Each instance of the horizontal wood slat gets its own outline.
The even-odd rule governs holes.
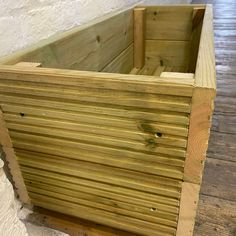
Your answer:
[[[122,97],[122,91],[120,94],[114,93],[107,94],[107,97],[103,92],[100,96],[99,92],[92,92],[83,94],[72,90],[74,89],[67,90],[63,88],[59,90],[52,88],[40,88],[40,86],[33,88],[29,87],[17,86],[13,85],[9,86],[9,84],[4,85],[0,83],[0,93],[14,94],[16,96],[19,94],[39,96],[40,97],[44,97],[48,99],[53,98],[57,99],[61,99],[65,101],[83,102],[103,104],[105,107],[107,103],[108,104],[113,107],[117,105],[122,106],[154,109],[169,110],[180,112],[190,113],[190,103],[189,99],[184,98],[180,97],[174,98],[176,97],[154,96],[150,95],[145,97],[137,97],[130,94]]]
[[[126,91],[155,94],[176,95],[188,97],[192,96],[194,86],[194,81],[191,79],[185,79],[181,80],[173,78],[167,79],[163,79],[159,77],[139,76],[139,80],[135,75],[126,75],[106,73],[99,73],[83,71],[61,70],[57,69],[35,68],[20,68],[0,65],[0,79],[9,80],[9,84],[11,80],[34,82],[37,86],[37,84],[44,83],[51,84],[51,86],[56,85],[72,86],[88,88],[117,90]]]
[[[109,201],[109,199],[103,198],[99,198],[98,196],[86,195],[82,198],[80,197],[84,195],[77,191],[60,187],[50,185],[42,183],[38,183],[35,181],[26,181],[26,185],[29,192],[35,192],[41,194],[45,194],[50,196],[55,197],[61,198],[61,194],[66,196],[61,200],[65,200],[69,199],[74,198],[73,202],[78,204],[78,205],[90,207],[97,209],[101,209],[110,212],[115,212],[118,214],[126,215],[132,217],[154,223],[157,223],[169,226],[176,227],[176,221],[177,215],[173,215],[169,214],[168,217],[172,219],[163,218],[158,214],[152,213],[151,209],[139,207],[137,206],[121,203]],[[48,191],[53,192],[50,194],[48,194]]]
[[[192,18],[193,6],[147,6],[146,9],[147,14],[146,19],[147,19],[146,34],[146,39],[177,40],[190,40],[192,27]]]
[[[151,236],[161,236],[165,235],[167,236],[173,235],[176,231],[174,228],[162,225],[156,224],[151,223],[137,219],[128,217],[123,215],[121,217],[117,214],[92,208],[81,206],[77,204],[43,195],[40,195],[36,193],[30,192],[30,196],[33,203],[39,206],[56,211],[62,212],[65,208],[64,213],[79,217],[83,216],[83,218],[95,221],[101,223],[109,224],[114,227],[123,229],[125,228],[129,231],[139,233],[147,234]],[[106,216],[106,219],[103,217]]]
[[[99,188],[99,182],[97,188],[93,187],[93,188],[86,186],[88,185],[83,185],[83,181],[79,178],[75,178],[75,184],[70,182],[65,182],[63,176],[56,173],[53,174],[61,177],[56,179],[55,176],[51,175],[51,172],[46,172],[46,176],[36,175],[29,173],[23,171],[23,175],[29,186],[32,184],[41,184],[39,183],[47,184],[51,186],[57,186],[62,188],[76,191],[80,198],[102,203],[106,205],[113,205],[117,204],[126,208],[128,207],[134,211],[145,212],[149,214],[154,215],[168,219],[176,220],[176,215],[178,212],[178,208],[173,206],[167,205],[162,204],[164,203],[153,202],[150,200],[148,201],[140,199],[137,199],[133,196],[126,196],[121,194],[117,194],[109,191],[108,189],[105,191]],[[74,177],[68,177],[68,178],[72,178]],[[80,180],[82,183],[81,185]]]
[[[158,132],[165,134],[170,134],[183,137],[187,137],[188,133],[188,127],[184,126],[178,125],[167,124],[159,122],[150,122],[143,120],[137,121],[119,118],[115,118],[103,116],[99,116],[82,113],[76,113],[56,110],[52,109],[34,108],[20,106],[6,105],[2,104],[2,108],[5,113],[10,112],[8,113],[13,113],[19,115],[24,118],[24,116],[35,116],[44,118],[52,118],[62,120],[78,122],[85,124],[91,124],[102,125],[112,127],[126,128],[126,129],[138,131],[138,130],[154,134]]]
[[[71,102],[67,102],[59,100],[60,99],[54,100],[44,99],[40,97],[36,97],[32,96],[30,97],[26,97],[21,95],[17,96],[18,98],[17,100],[15,96],[11,96],[0,94],[0,98],[3,104],[14,106],[15,108],[23,105],[26,108],[30,108],[30,107],[38,109],[43,109],[50,110],[48,109],[56,110],[59,112],[66,112],[73,116],[72,114],[81,113],[86,113],[87,115],[91,114],[92,115],[96,115],[100,117],[104,116],[117,118],[117,117],[137,120],[146,121],[154,121],[164,123],[174,124],[187,126],[189,123],[189,115],[184,113],[180,113],[171,111],[153,110],[143,109],[137,110],[131,108],[127,109],[123,107],[117,107],[113,108],[106,106],[107,107],[101,106],[96,106],[89,104],[83,104]]]
[[[108,137],[115,138],[119,140],[122,138],[123,141],[128,140],[132,140],[139,141],[145,143],[147,139],[153,139],[154,142],[158,144],[162,144],[170,146],[182,147],[186,147],[187,141],[185,137],[179,137],[174,135],[164,134],[160,137],[156,136],[156,132],[143,132],[139,130],[133,131],[128,129],[112,127],[108,127],[104,125],[103,126],[91,124],[84,124],[71,121],[56,120],[52,118],[42,118],[29,115],[28,113],[22,117],[19,113],[11,114],[5,113],[4,118],[8,123],[8,129],[12,125],[16,126],[17,124],[22,125],[26,125],[29,127],[34,127],[34,128],[38,126],[46,128],[54,128],[78,134],[85,137],[87,136],[91,138],[91,140],[95,139],[99,137]]]
[[[134,202],[138,205],[157,208],[164,211],[172,213],[178,212],[178,200],[174,198],[168,198],[147,192],[137,190],[133,189],[128,189],[124,187],[116,185],[112,185],[111,183],[107,183],[95,181],[85,178],[77,176],[69,175],[65,175],[62,173],[34,167],[24,166],[22,164],[21,169],[23,174],[32,175],[40,177],[48,178],[56,180],[58,184],[61,180],[67,183],[71,183],[82,187],[83,190],[85,187],[89,188],[89,192],[95,194],[102,193],[99,191],[105,191],[105,196],[113,196],[113,198],[129,203],[134,203]],[[138,194],[139,198],[136,197]]]
[[[171,198],[177,199],[180,197],[179,188],[168,185],[168,179],[171,185],[171,179],[159,177],[155,177],[155,181],[149,180],[147,179],[153,177],[153,175],[145,174],[140,173],[132,171],[105,166],[102,165],[89,163],[76,160],[71,160],[69,164],[67,164],[69,161],[65,159],[63,160],[58,160],[54,158],[45,158],[45,155],[40,155],[40,159],[36,159],[36,157],[32,160],[24,153],[20,151],[17,151],[18,160],[21,165],[26,166],[33,168],[35,167],[46,170],[49,168],[55,172],[72,175],[72,176],[86,178],[95,181],[101,182],[108,183],[119,186],[144,191],[162,196],[167,197],[167,203],[169,198],[171,203]],[[132,177],[132,173],[138,175],[137,177]],[[177,186],[179,182],[176,179]],[[163,182],[166,181],[166,185],[165,186]],[[143,177],[144,179],[139,178]]]

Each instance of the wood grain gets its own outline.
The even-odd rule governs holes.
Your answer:
[[[134,8],[134,27],[133,25],[134,31],[134,68],[136,68],[140,69],[144,66],[145,62],[145,51],[146,25],[146,9],[144,8],[143,8],[138,7]]]
[[[197,206],[199,195],[200,186],[196,184],[189,183],[183,182],[182,185],[181,200],[180,205],[179,216],[178,225],[177,229],[176,236],[181,236],[183,235],[188,236],[192,236],[193,234]]]

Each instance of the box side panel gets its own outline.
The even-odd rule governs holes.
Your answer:
[[[3,114],[30,197],[34,204],[46,208],[71,215],[95,221],[95,222],[146,235],[173,235],[176,231],[187,141],[191,98],[193,89],[192,80],[183,80],[182,84],[173,79],[151,78],[147,76],[134,76],[87,72],[83,72],[38,68],[14,68],[7,66],[0,68],[0,102]]]
[[[146,7],[147,16],[146,17],[146,64],[154,64],[169,67],[185,67],[186,73],[188,67],[190,55],[189,56],[190,48],[190,42],[192,26],[192,17],[193,7],[190,5],[181,7],[179,6],[156,6]],[[175,72],[180,71],[178,68],[174,68]]]
[[[42,63],[42,67],[63,68],[81,70],[100,71],[104,70],[113,61],[114,65],[116,58],[127,54],[123,52],[127,49],[130,54],[130,48],[133,42],[133,14],[132,10],[128,10],[114,15],[114,13],[91,22],[89,25],[81,26],[68,32],[62,33],[58,36],[53,37],[46,40],[31,48],[22,51],[2,60],[2,64],[15,64],[21,61]],[[127,67],[123,69],[123,67],[119,70],[119,63],[114,69],[119,72],[126,71]]]

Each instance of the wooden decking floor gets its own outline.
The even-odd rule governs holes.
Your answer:
[[[236,1],[232,0],[218,0],[204,1],[194,0],[193,3],[208,3],[213,4],[214,12],[215,51],[216,55],[217,85],[217,95],[215,105],[215,110],[213,118],[213,125],[211,131],[207,158],[201,191],[200,201],[199,204],[194,236],[236,236]]]

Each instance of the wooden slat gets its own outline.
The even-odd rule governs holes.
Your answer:
[[[43,86],[21,86],[4,84],[0,82],[0,92],[7,94],[13,94],[17,97],[18,94],[29,95],[35,97],[35,96],[42,97],[49,100],[52,98],[66,101],[68,100],[70,101],[84,103],[84,102],[93,103],[91,104],[97,103],[106,106],[108,103],[111,107],[118,106],[144,108],[148,107],[150,109],[169,110],[173,111],[189,113],[190,111],[190,100],[185,97],[163,96],[150,95],[146,98],[144,98],[148,96],[141,97],[136,94],[124,94],[122,97],[122,93],[111,93],[110,91],[107,93],[102,93],[90,91],[80,92],[68,88],[47,88]],[[120,97],[116,96],[119,95]]]
[[[1,154],[3,157],[6,163],[7,167],[10,171],[10,175],[11,175],[16,192],[20,200],[25,203],[30,203],[30,201],[22,175],[18,164],[16,158],[15,153],[13,147],[12,141],[9,134],[5,121],[3,118],[3,113],[1,109],[0,110],[0,138]]]
[[[124,74],[128,74],[133,67],[134,64],[133,61],[134,46],[133,43],[123,51],[118,56],[102,69],[103,72],[118,73]]]
[[[143,174],[139,173],[138,176],[133,176],[139,172],[125,170],[114,168],[107,166],[89,163],[84,162],[80,161],[73,161],[71,160],[68,164],[68,158],[66,159],[51,156],[51,158],[47,160],[48,155],[38,155],[33,160],[27,157],[25,153],[17,151],[18,160],[20,165],[29,167],[33,168],[36,166],[40,169],[44,170],[51,169],[56,172],[77,177],[84,178],[98,182],[108,183],[122,187],[136,189],[134,190],[145,191],[157,195],[156,200],[159,196],[166,197],[166,202],[172,201],[172,198],[179,199],[180,195],[179,188],[160,184],[156,183],[163,178],[155,178],[156,182],[148,181],[153,175]],[[165,180],[168,181],[168,178],[164,178],[163,181]],[[139,178],[144,176],[144,179]],[[165,183],[168,184],[168,182]]]
[[[11,124],[17,125],[17,124],[37,127],[37,126],[41,127],[56,128],[68,131],[73,131],[78,133],[82,135],[86,135],[91,134],[91,140],[96,139],[98,136],[103,137],[109,137],[122,138],[122,140],[134,140],[144,142],[148,139],[153,139],[157,143],[164,144],[170,146],[182,147],[186,147],[187,141],[186,139],[174,136],[168,135],[163,135],[163,133],[161,137],[156,136],[155,132],[151,133],[150,131],[149,133],[138,131],[132,131],[123,129],[119,129],[110,127],[93,125],[84,124],[73,122],[63,121],[47,118],[48,119],[43,118],[35,117],[28,115],[22,118],[19,114],[4,114],[4,118],[11,127]]]
[[[139,72],[140,75],[152,75],[154,72],[155,68],[156,67],[152,66],[145,65]]]
[[[0,145],[5,147],[12,148],[12,143],[7,127],[6,128],[6,123],[4,119],[4,115],[2,111],[2,109],[0,109]]]
[[[111,147],[117,149],[136,150],[134,151],[148,152],[151,154],[160,154],[169,155],[177,157],[185,157],[185,149],[180,147],[157,144],[154,138],[143,142],[131,140],[123,140],[119,138],[108,137],[104,136],[92,136],[88,134],[84,134],[76,132],[63,130],[59,129],[42,127],[37,127],[19,124],[8,124],[8,129],[10,130],[10,134],[14,136],[14,131],[18,132],[27,133],[32,133],[39,136],[49,136],[52,138],[56,138],[62,140],[63,138],[66,142],[71,140],[74,142],[80,142],[82,146],[82,144],[89,143],[91,146],[91,148],[97,148],[95,146],[107,147]]]
[[[85,234],[95,236],[115,236],[119,235],[126,236],[136,236],[136,234],[122,230],[120,230],[107,226],[101,225],[91,221],[85,220],[80,218],[67,215],[53,211],[44,209],[40,207],[34,207],[34,212],[29,215],[26,222],[37,225],[46,227],[60,231],[65,233],[71,236],[76,236]]]
[[[161,176],[165,176],[175,178],[180,178],[184,175],[181,172],[183,168],[170,165],[163,163],[158,163],[158,157],[156,158],[156,162],[152,163],[148,160],[139,160],[138,157],[135,161],[135,152],[133,158],[126,157],[120,158],[118,160],[114,157],[107,155],[103,155],[99,152],[95,157],[94,152],[98,149],[94,146],[92,151],[87,151],[78,149],[74,149],[70,150],[67,145],[67,141],[65,141],[65,150],[60,152],[60,146],[55,145],[55,147],[48,145],[43,149],[44,145],[32,145],[32,148],[26,150],[34,150],[40,151],[40,147],[46,153],[55,155],[59,155],[73,158],[79,160],[88,161],[93,163],[97,163],[112,166],[139,171],[153,174],[157,174]],[[27,148],[28,141],[21,140],[23,141],[14,140],[13,144],[14,143],[16,147],[23,149]],[[41,138],[38,136],[39,143]],[[81,144],[80,146],[86,146]],[[146,156],[144,153],[144,158]],[[165,161],[168,163],[168,160]]]
[[[173,235],[177,231],[173,228],[162,225],[155,224],[133,218],[128,217],[123,215],[122,218],[113,213],[109,213],[106,211],[99,210],[97,209],[80,206],[78,204],[74,204],[68,201],[59,200],[48,196],[36,194],[31,192],[30,195],[34,204],[49,209],[69,214],[73,216],[81,217],[85,219],[89,219],[99,223],[112,226],[118,228],[127,230],[133,232],[140,233],[144,233],[153,236]],[[49,195],[51,193],[48,191]],[[106,216],[106,218],[103,217]]]
[[[159,62],[159,65],[163,66],[184,66],[188,65],[190,54],[189,56],[190,50],[190,45],[189,41],[178,41],[158,40],[146,40],[146,60],[150,63],[155,62],[153,63]]]
[[[70,189],[64,188],[63,186],[59,187],[47,184],[48,183],[42,183],[34,181],[26,181],[27,188],[29,192],[33,192],[44,195],[45,194],[57,198],[64,200],[71,199],[75,203],[81,206],[92,207],[92,208],[104,210],[108,212],[111,212],[132,217],[149,222],[166,225],[172,227],[176,227],[177,224],[176,221],[177,216],[169,214],[168,216],[172,219],[164,218],[160,214],[156,214],[151,211],[150,208],[143,208],[135,205],[129,204],[125,204],[121,202],[115,202],[110,200],[106,198],[102,198],[97,196],[93,196],[88,194],[82,194],[81,192]],[[50,189],[51,194],[47,194],[49,189]]]
[[[97,187],[90,187],[86,185],[83,185],[83,180],[78,178],[68,177],[68,176],[64,178],[64,176],[59,174],[50,172],[46,172],[39,170],[35,174],[24,172],[25,167],[22,167],[23,173],[24,178],[28,185],[30,185],[33,183],[38,184],[42,183],[44,184],[48,184],[51,186],[63,187],[64,189],[68,189],[76,191],[79,196],[79,198],[86,199],[91,201],[100,202],[106,205],[117,205],[118,207],[122,207],[127,208],[133,211],[137,211],[141,213],[145,213],[153,215],[158,215],[157,216],[176,221],[176,217],[178,212],[178,208],[176,207],[156,202],[150,198],[150,200],[137,199],[135,196],[126,196],[121,193],[116,193],[112,192],[108,189],[104,190],[99,188],[99,183],[97,183]],[[47,175],[45,176],[41,175],[42,171]],[[70,183],[71,179],[75,181],[75,183]],[[65,182],[68,178],[68,182]],[[112,186],[107,186],[110,188]]]
[[[188,127],[183,125],[175,125],[167,124],[159,122],[149,122],[142,120],[139,122],[132,120],[128,120],[120,118],[113,118],[109,117],[92,115],[84,113],[79,113],[68,112],[42,108],[35,108],[10,105],[6,105],[2,104],[2,108],[4,112],[15,113],[23,117],[28,114],[28,115],[41,117],[52,118],[71,121],[80,122],[84,124],[91,124],[102,125],[106,126],[123,128],[136,131],[139,130],[148,133],[156,134],[157,132],[165,134],[170,134],[183,137],[188,137]]]
[[[167,80],[156,77],[152,78],[149,76],[141,76],[137,81],[137,77],[134,75],[124,75],[105,73],[99,73],[83,71],[61,70],[56,69],[38,68],[16,68],[9,66],[4,66],[0,65],[0,78],[2,79],[24,81],[31,81],[37,84],[40,83],[45,83],[53,85],[58,85],[82,87],[86,88],[107,89],[138,92],[145,93],[149,93],[184,96],[191,97],[193,89],[193,81],[186,79],[181,81],[174,79]]]
[[[128,73],[134,75],[138,74],[141,69],[135,68],[134,68]]]
[[[163,71],[165,70],[165,66],[158,66],[155,70],[153,74],[155,76],[160,76]]]
[[[185,78],[194,79],[194,74],[192,73],[187,73],[171,72],[162,72],[160,76],[160,77],[167,78],[172,78],[172,77],[181,79]]]
[[[95,106],[88,104],[81,104],[70,102],[72,103],[62,101],[50,100],[50,102],[46,99],[31,97],[18,96],[18,99],[15,98],[17,97],[0,94],[0,99],[3,104],[14,106],[24,105],[25,109],[30,107],[38,109],[44,109],[48,110],[51,109],[55,109],[59,112],[63,112],[67,111],[73,118],[77,112],[89,114],[94,115],[98,115],[99,117],[106,116],[112,118],[120,117],[122,118],[126,118],[129,120],[137,120],[146,121],[146,122],[150,121],[188,126],[189,122],[189,119],[187,114],[170,111],[165,111],[157,110],[153,111],[147,110],[140,110],[140,111],[122,108],[123,107],[115,108],[103,107],[99,106]],[[16,108],[16,112],[19,112]]]
[[[191,35],[192,23],[192,8],[194,7],[188,6],[184,6],[179,5],[179,6],[146,6],[147,16],[147,22],[146,39],[165,40],[189,40]]]
[[[34,208],[34,212],[29,215],[27,219],[27,222],[35,225],[42,226],[56,230],[62,232],[71,236],[76,236],[85,234],[95,236],[115,236],[119,235],[126,236],[136,236],[136,234],[122,230],[116,229],[113,227],[103,225],[87,220],[76,217],[71,216],[43,208],[35,206]]]
[[[152,160],[145,160],[145,157],[148,158],[148,155],[143,154],[143,159],[139,159],[137,154],[135,160],[135,153],[133,153],[133,157],[121,157],[117,159],[119,156],[114,155],[112,156],[108,154],[103,154],[99,152],[95,154],[97,149],[102,149],[95,147],[89,151],[85,149],[71,148],[68,147],[68,142],[65,142],[64,150],[62,152],[61,149],[62,147],[57,144],[53,146],[44,144],[40,142],[42,138],[38,137],[39,143],[34,145],[31,141],[25,140],[20,141],[14,138],[14,142],[15,148],[26,150],[36,151],[39,152],[43,150],[43,153],[48,154],[62,156],[68,158],[90,162],[91,164],[94,163],[123,168],[156,175],[170,177],[180,179],[183,177],[183,167],[174,167],[174,165],[168,165],[168,158],[166,158],[166,163],[164,162],[165,160],[157,162],[159,161],[158,155],[155,162],[149,162]],[[87,146],[82,144],[79,146]],[[161,157],[160,159],[165,159]]]
[[[70,185],[70,183],[75,184],[78,189],[80,185],[82,189],[86,188],[88,192],[96,195],[97,194],[105,193],[105,196],[117,199],[117,200],[122,201],[129,203],[134,203],[134,202],[138,205],[157,208],[158,205],[160,210],[164,210],[171,213],[178,213],[178,208],[179,200],[172,198],[168,198],[154,194],[133,189],[129,189],[118,185],[113,185],[110,183],[99,182],[87,179],[88,178],[80,178],[79,176],[65,175],[59,172],[58,173],[50,171],[49,169],[40,169],[32,167],[26,166],[20,166],[23,174],[32,175],[37,178],[41,176],[47,179],[54,180],[59,184],[61,180],[64,181]],[[139,198],[136,197],[138,194]]]
[[[31,62],[19,62],[15,64],[15,66],[26,67],[40,67],[43,65],[41,63]]]
[[[52,154],[40,153],[36,156],[37,151],[31,150],[27,150],[16,148],[16,152],[19,153],[23,160],[29,161],[36,161],[45,160],[45,163],[51,163],[58,164],[59,167],[64,165],[72,169],[75,173],[79,173],[80,168],[85,171],[93,170],[95,174],[96,173],[107,175],[112,170],[111,178],[120,176],[124,180],[128,181],[135,182],[134,180],[137,180],[137,183],[152,185],[156,187],[159,187],[173,193],[175,192],[179,196],[178,190],[180,190],[181,186],[181,181],[177,179],[160,176],[156,172],[154,175],[141,172],[143,171],[135,171],[129,170],[125,168],[117,168],[113,166],[106,165],[95,163],[89,163],[89,159],[86,161],[82,161],[77,158],[70,158],[70,162],[68,164],[68,157],[61,156]],[[35,155],[34,159],[32,160],[32,155]],[[103,183],[108,181],[102,180]],[[155,176],[156,174],[156,178],[150,178]],[[69,172],[67,173],[70,175],[72,174]],[[85,177],[88,179],[89,176]],[[177,199],[179,197],[174,197]]]
[[[133,25],[134,31],[134,68],[140,69],[144,66],[145,62],[145,45],[146,17],[146,9],[144,8],[136,7],[138,8],[134,8],[134,27]]]
[[[205,88],[195,88],[192,103],[192,109],[190,117],[189,138],[188,136],[187,153],[185,162],[184,179],[186,181],[192,183],[200,184],[203,172],[204,164],[206,157],[206,151],[207,151],[209,135],[211,123],[211,118],[214,107],[213,100],[215,95],[215,91]],[[196,148],[197,145],[200,148]]]

